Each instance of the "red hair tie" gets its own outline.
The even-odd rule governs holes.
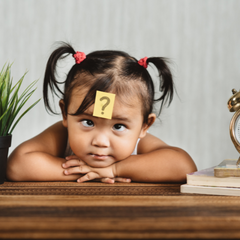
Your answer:
[[[145,68],[147,68],[148,65],[147,60],[149,58],[145,57],[141,59],[138,61],[138,64],[144,67]]]
[[[80,64],[86,57],[85,53],[83,52],[78,52],[78,51],[72,56],[75,58],[76,64]]]

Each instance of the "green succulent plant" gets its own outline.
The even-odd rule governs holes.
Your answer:
[[[21,86],[26,73],[22,77],[13,87],[11,76],[11,65],[7,65],[5,64],[2,69],[0,73],[0,136],[11,135],[14,129],[22,117],[32,108],[40,101],[40,99],[35,102],[29,107],[19,116],[17,116],[22,108],[32,95],[37,88],[33,89],[33,86],[36,84],[37,80],[33,82],[24,90],[19,97],[19,90]]]

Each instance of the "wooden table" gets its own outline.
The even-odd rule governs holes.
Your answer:
[[[240,238],[240,198],[227,196],[189,195],[180,193],[180,184],[145,184],[133,183],[127,184],[117,183],[113,185],[94,182],[89,183],[59,182],[13,183],[7,182],[0,186],[0,239],[119,239],[197,239],[235,239]]]

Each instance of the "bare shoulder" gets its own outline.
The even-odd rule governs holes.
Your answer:
[[[63,126],[61,122],[57,122],[36,136],[24,142],[17,147],[14,151],[17,151],[22,154],[30,152],[45,152],[55,156],[60,156],[64,153],[67,141],[67,129]]]
[[[156,150],[160,150],[159,153],[160,154],[161,152],[161,156],[164,156],[164,159],[170,159],[169,163],[176,164],[174,161],[177,160],[177,164],[181,162],[181,168],[185,170],[184,171],[189,173],[197,170],[196,166],[193,160],[189,154],[184,150],[180,148],[172,146],[169,145],[164,142],[158,138],[148,133],[147,134],[144,138],[140,140],[138,147],[138,154],[150,153],[151,152]],[[159,154],[159,159],[160,159],[160,155]]]
[[[170,146],[160,139],[149,133],[147,133],[146,136],[139,141],[138,149],[138,153],[140,154],[150,152],[159,149],[163,148],[170,147]]]

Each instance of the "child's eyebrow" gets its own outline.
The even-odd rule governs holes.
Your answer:
[[[82,115],[93,116],[93,113],[87,112],[85,112],[78,115]]]
[[[130,122],[130,119],[129,118],[116,115],[115,116],[113,115],[112,119],[122,121],[126,121]]]
[[[120,121],[125,121],[130,122],[130,119],[126,117],[124,117],[120,115],[114,115],[113,114],[112,119]],[[80,115],[84,115],[88,116],[93,117],[93,113],[89,111],[87,112],[85,112]]]

